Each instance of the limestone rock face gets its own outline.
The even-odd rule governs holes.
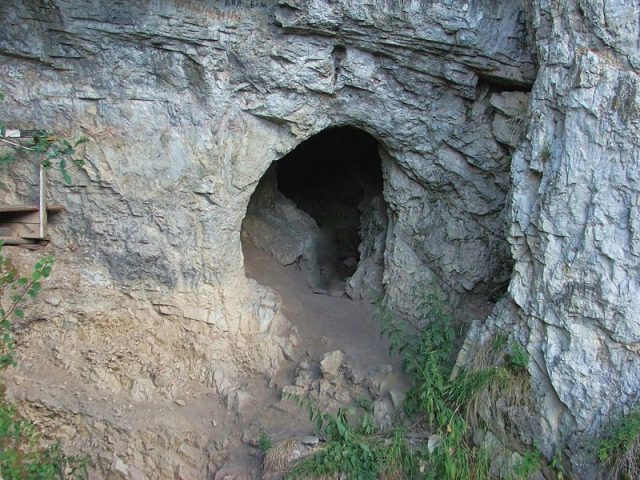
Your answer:
[[[640,321],[637,235],[640,162],[640,130],[638,70],[640,66],[638,2],[612,1],[586,1],[582,2],[532,2],[531,19],[540,69],[530,98],[528,132],[513,157],[509,239],[515,263],[508,296],[486,325],[471,330],[467,346],[477,345],[492,332],[515,331],[515,337],[527,347],[539,405],[546,454],[552,456],[557,450],[568,455],[579,478],[596,478],[604,474],[592,468],[593,456],[588,450],[594,438],[610,420],[622,414],[639,400],[640,357],[637,350]],[[504,111],[493,99],[495,107]]]
[[[122,2],[39,0],[0,3],[0,70],[7,99],[0,107],[0,116],[11,128],[49,128],[69,137],[87,135],[84,171],[74,174],[73,185],[50,181],[50,200],[65,205],[67,212],[51,222],[52,248],[59,261],[58,306],[47,305],[41,315],[57,319],[52,333],[36,323],[30,348],[55,359],[61,375],[129,396],[134,403],[178,396],[196,384],[227,396],[238,389],[242,372],[272,373],[294,340],[275,294],[244,276],[240,231],[252,194],[272,163],[315,134],[331,126],[352,125],[372,134],[380,143],[387,219],[373,213],[362,219],[361,232],[385,231],[360,245],[370,255],[353,280],[357,288],[383,291],[390,307],[412,316],[419,288],[438,281],[457,306],[486,303],[509,291],[488,322],[472,329],[466,347],[470,353],[499,327],[527,346],[543,421],[540,445],[551,445],[547,454],[565,440],[576,471],[588,477],[580,442],[599,432],[609,413],[638,400],[640,314],[637,271],[640,252],[638,96],[638,4],[630,0],[461,0],[408,1],[302,0],[219,1],[165,0]],[[11,187],[0,194],[4,203],[33,201],[33,168],[17,164],[5,182]],[[176,471],[161,449],[143,459],[121,448],[119,470]],[[276,252],[286,264],[305,249],[304,235]],[[207,459],[192,460],[184,476],[193,478],[206,470]],[[74,405],[74,418],[98,414]],[[106,472],[117,461],[113,456],[100,460]]]

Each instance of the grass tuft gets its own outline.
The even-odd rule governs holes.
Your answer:
[[[628,415],[621,418],[611,426],[609,434],[602,440],[598,443],[598,459],[608,470],[611,479],[636,479],[640,478],[640,407],[638,407]]]

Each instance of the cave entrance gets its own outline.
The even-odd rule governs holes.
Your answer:
[[[383,195],[383,175],[378,141],[369,134],[355,127],[346,126],[327,129],[305,141],[292,151],[272,165],[260,181],[250,201],[242,227],[243,243],[249,242],[257,249],[269,253],[283,265],[298,264],[305,272],[309,285],[314,291],[339,296],[345,293],[353,297],[375,298],[382,293],[383,256],[388,221]]]

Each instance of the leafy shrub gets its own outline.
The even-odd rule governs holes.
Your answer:
[[[3,387],[0,391],[0,478],[7,480],[37,479],[42,480],[86,478],[88,459],[65,455],[58,444],[42,448],[38,431],[28,420],[22,419],[13,405],[6,401]],[[12,334],[12,319],[24,319],[24,309],[28,302],[35,299],[41,288],[42,281],[51,275],[54,259],[51,255],[43,256],[35,265],[29,276],[21,276],[12,265],[4,253],[4,247],[0,241],[0,297],[3,302],[0,306],[0,372],[15,364],[14,355],[14,340]]]
[[[24,306],[29,299],[34,300],[41,288],[41,282],[49,276],[55,259],[49,255],[45,256],[36,263],[30,276],[26,277],[20,276],[17,270],[11,264],[8,258],[4,255],[3,242],[0,240],[0,294],[3,298],[8,296],[8,304],[6,308],[0,303],[0,371],[14,364],[13,352],[14,342],[11,332],[11,318],[24,319]]]
[[[76,457],[64,455],[58,443],[45,448],[40,447],[40,437],[35,427],[27,420],[22,419],[14,407],[3,400],[0,403],[0,476],[5,480],[11,480],[36,479],[40,480],[79,479],[86,478],[88,461],[85,457]]]

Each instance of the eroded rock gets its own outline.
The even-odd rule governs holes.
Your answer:
[[[33,317],[51,319],[46,325],[36,322],[21,334],[17,373],[26,381],[10,385],[17,395],[59,411],[60,422],[101,418],[92,400],[130,394],[138,401],[168,399],[177,393],[216,388],[222,396],[238,390],[246,371],[272,372],[292,350],[293,339],[273,297],[244,277],[240,237],[241,221],[254,222],[255,241],[269,237],[273,254],[288,264],[303,256],[315,226],[284,200],[270,197],[292,222],[247,216],[251,195],[270,165],[308,138],[330,126],[353,125],[371,133],[380,143],[387,220],[386,233],[376,232],[385,218],[372,212],[361,217],[363,259],[348,287],[355,298],[383,286],[387,304],[409,317],[416,315],[416,291],[436,281],[472,319],[475,311],[466,306],[508,295],[485,325],[471,330],[467,347],[472,352],[480,338],[503,328],[527,347],[542,426],[538,435],[549,459],[565,440],[576,472],[585,479],[596,474],[579,446],[603,430],[608,415],[636,403],[640,375],[637,260],[640,251],[638,111],[638,5],[624,0],[567,2],[356,2],[350,1],[262,2],[254,9],[239,1],[227,6],[170,1],[110,4],[65,1],[1,3],[0,62],[7,98],[0,108],[2,119],[13,128],[50,128],[70,137],[87,135],[86,168],[74,175],[72,186],[50,181],[49,201],[66,205],[66,213],[50,223],[51,251],[58,257],[51,298]],[[28,203],[33,197],[33,168],[17,163],[1,195],[3,204]],[[182,467],[166,453],[181,443],[159,434],[148,441],[164,445],[139,464],[146,472],[170,477]],[[106,473],[129,443],[142,452],[141,432],[110,434],[113,445],[92,431],[105,452],[101,466]],[[27,389],[40,368],[49,368],[46,383],[68,378],[79,395],[57,395],[55,388]],[[320,277],[314,288],[333,291]]]

